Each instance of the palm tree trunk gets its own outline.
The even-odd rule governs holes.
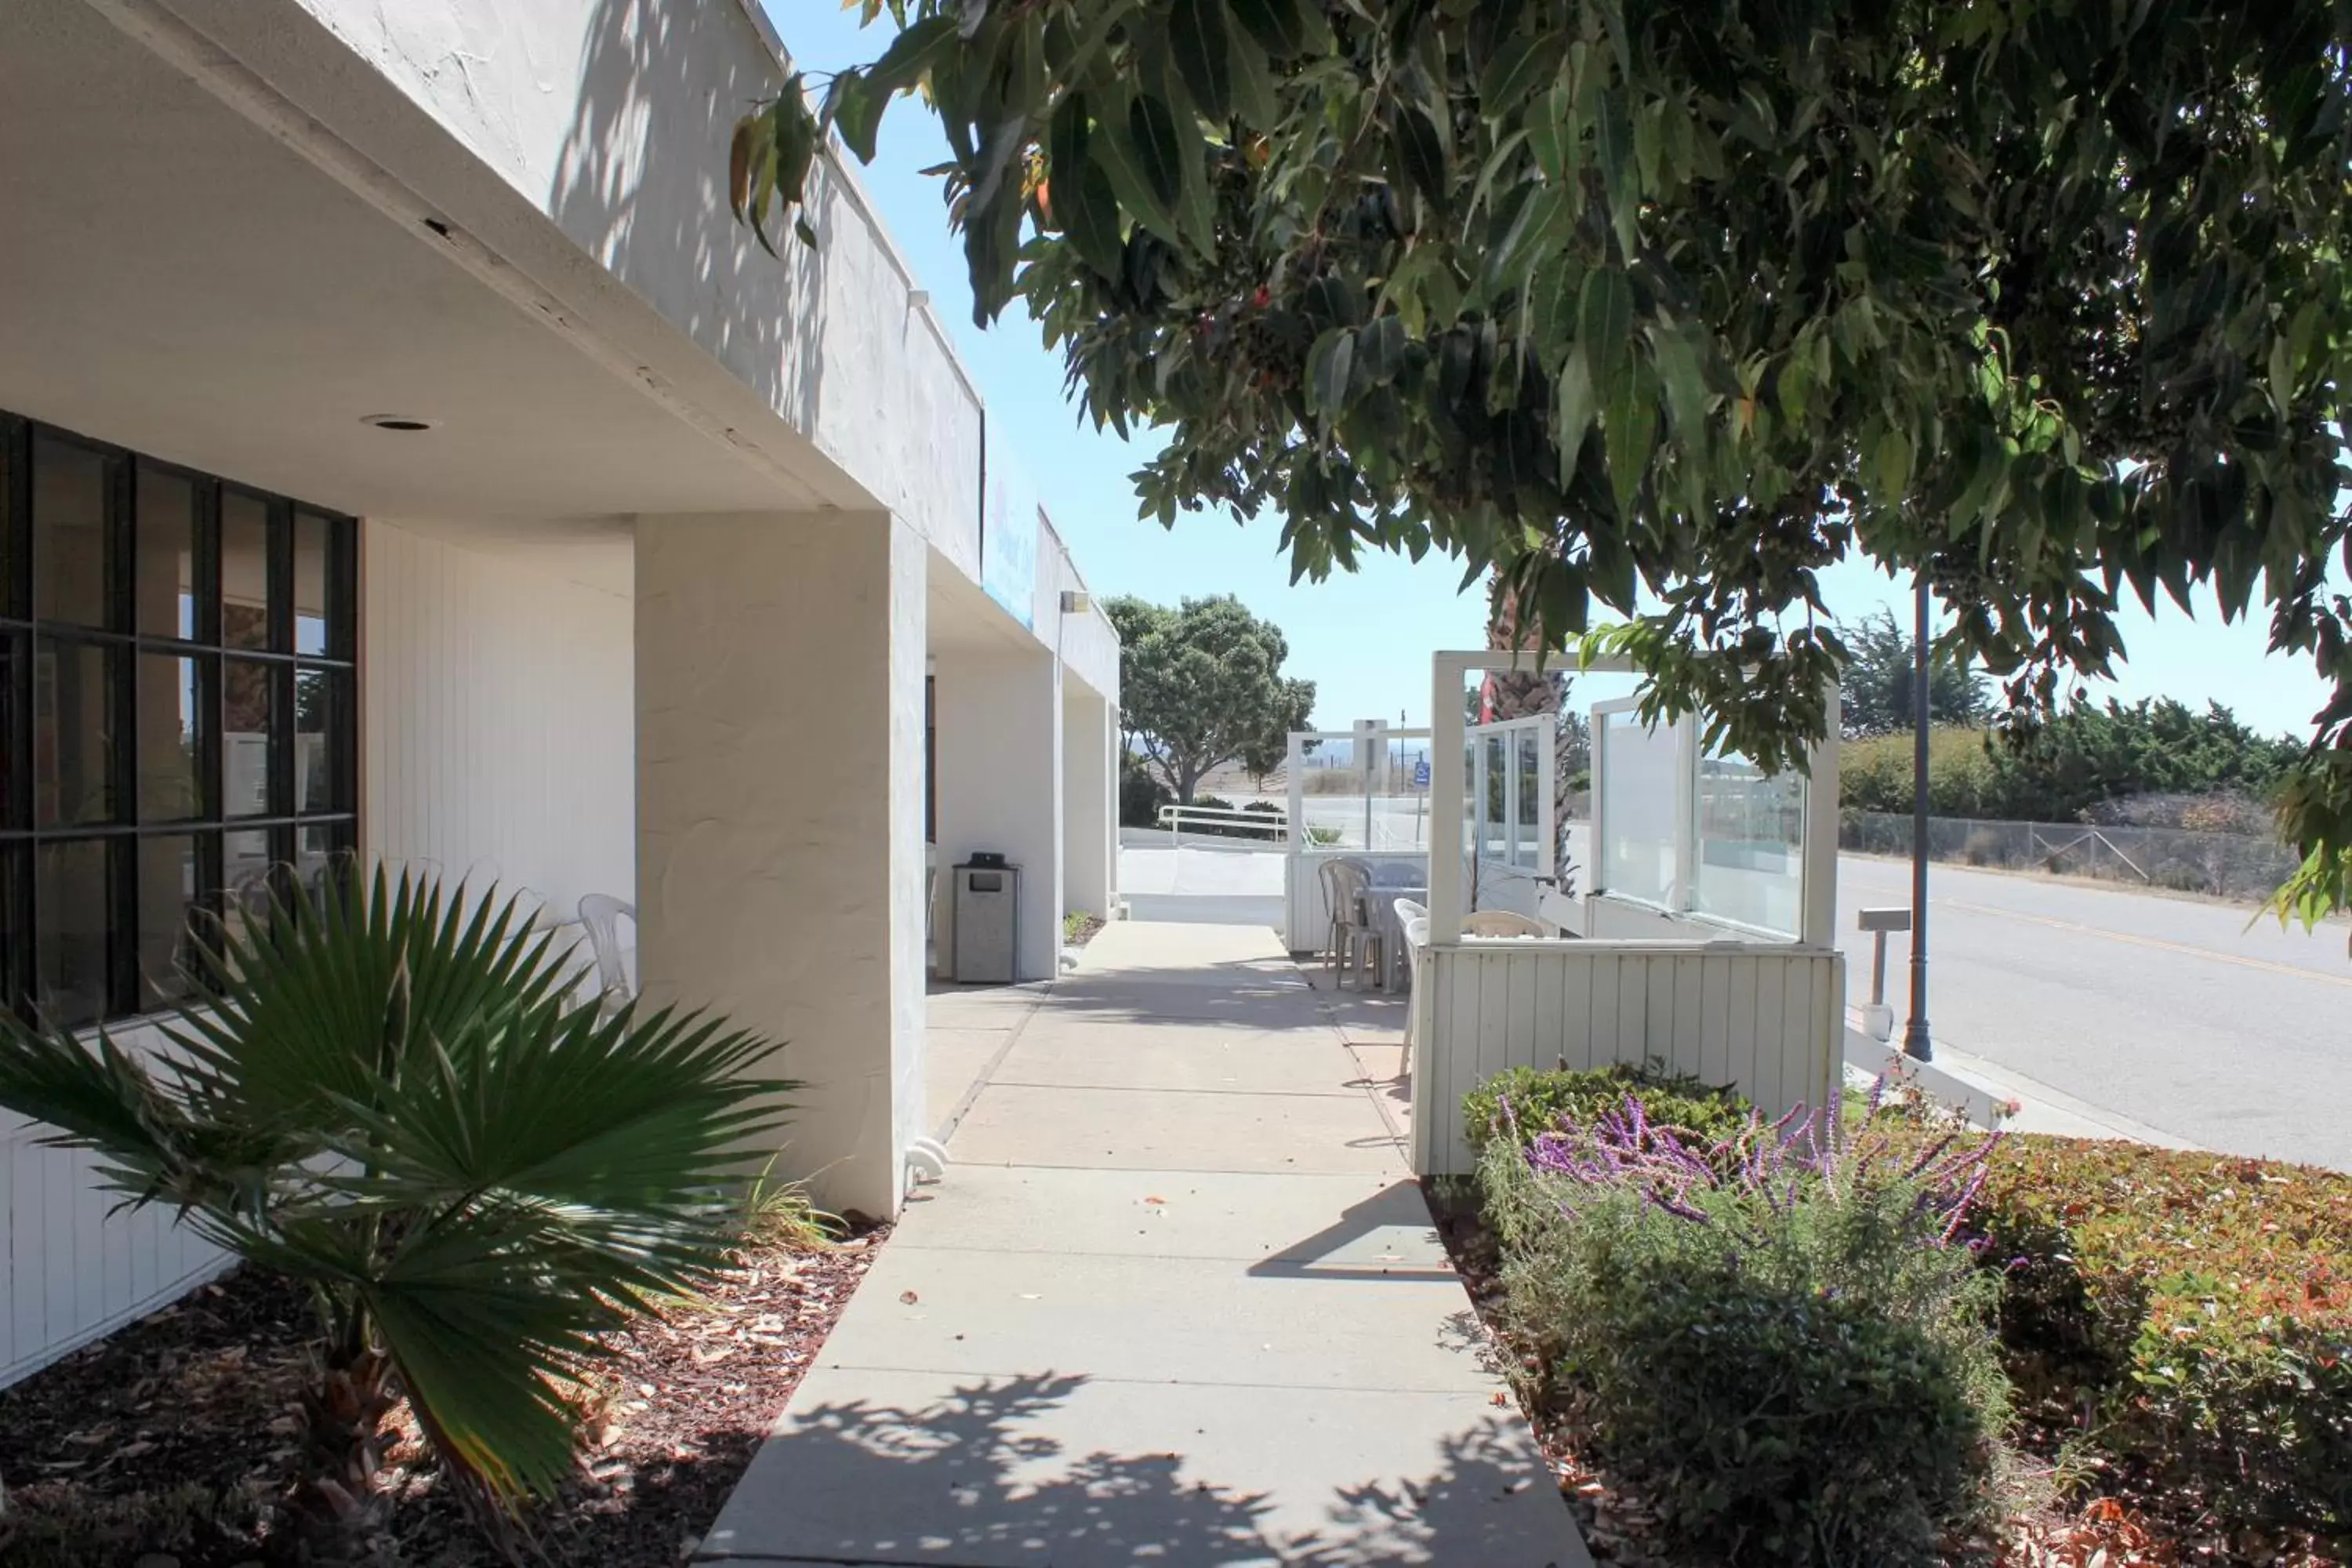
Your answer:
[[[335,1565],[369,1562],[384,1519],[385,1499],[377,1483],[384,1444],[383,1421],[397,1402],[391,1361],[372,1345],[363,1321],[357,1319],[323,1352],[316,1382],[300,1394],[301,1468],[280,1508],[280,1528],[272,1534],[273,1560],[285,1564]]]

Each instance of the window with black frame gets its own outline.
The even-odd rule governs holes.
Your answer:
[[[190,993],[218,921],[239,921],[294,881],[316,886],[355,840],[355,522],[345,518],[15,416],[0,415],[0,1004],[62,1027],[163,1009]]]

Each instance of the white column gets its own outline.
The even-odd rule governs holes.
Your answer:
[[[939,648],[936,662],[937,845],[942,886],[951,882],[951,868],[977,850],[999,851],[1022,870],[1017,978],[1048,980],[1057,973],[1063,905],[1062,736],[1063,702],[1057,661],[1048,649],[961,646]],[[934,946],[940,973],[953,973],[952,900],[943,898]]]
[[[1064,899],[1068,909],[1108,920],[1112,907],[1116,825],[1116,780],[1109,705],[1101,696],[1066,678],[1064,685],[1063,730]]]
[[[923,1130],[922,800],[926,545],[908,527],[886,515],[828,513],[648,517],[635,526],[638,899],[643,987],[649,1001],[708,1006],[783,1044],[768,1070],[796,1081],[779,1172],[810,1178],[823,1205],[883,1215],[898,1210],[907,1141]]]

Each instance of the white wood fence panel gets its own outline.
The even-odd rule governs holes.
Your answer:
[[[1416,1164],[1424,1173],[1465,1174],[1473,1163],[1462,1126],[1461,1098],[1477,1083],[1512,1066],[1582,1068],[1656,1058],[1713,1082],[1732,1084],[1773,1119],[1797,1105],[1816,1108],[1831,1102],[1841,1057],[1843,957],[1834,952],[1791,946],[1587,942],[1472,942],[1428,950],[1417,1006],[1421,1021],[1413,1062]]]
[[[226,1268],[231,1258],[179,1225],[168,1205],[117,1210],[118,1196],[100,1184],[98,1159],[83,1152],[41,1146],[45,1126],[0,1111],[0,1386],[6,1386],[93,1339],[161,1307]],[[116,1037],[129,1049],[152,1049],[152,1033],[133,1028]]]

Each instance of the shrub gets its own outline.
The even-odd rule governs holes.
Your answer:
[[[1694,1144],[1707,1148],[1738,1136],[1748,1127],[1748,1103],[1728,1086],[1708,1086],[1693,1075],[1675,1072],[1654,1058],[1640,1067],[1621,1064],[1592,1069],[1514,1068],[1484,1081],[1464,1098],[1465,1133],[1474,1151],[1481,1150],[1504,1122],[1502,1107],[1507,1101],[1522,1145],[1566,1123],[1589,1123],[1622,1106],[1629,1093],[1638,1095],[1653,1125],[1677,1129]]]
[[[1160,806],[1174,802],[1173,793],[1150,773],[1139,758],[1129,752],[1122,757],[1119,793],[1119,822],[1122,826],[1150,827],[1158,826],[1158,813]]]
[[[1526,1152],[1491,1142],[1483,1170],[1506,1249],[1504,1275],[1510,1320],[1574,1394],[1605,1457],[1638,1475],[1647,1498],[1686,1549],[1738,1561],[1937,1563],[1943,1536],[1978,1509],[2006,1397],[1986,1323],[1994,1282],[1948,1241],[1981,1162],[1981,1146],[1940,1145],[1926,1161],[1899,1154],[1882,1134],[1821,1145],[1812,1125],[1769,1130],[1752,1117],[1729,1162],[1713,1161],[1630,1100],[1622,1111],[1538,1137]]]
[[[2352,1175],[2200,1152],[2043,1137],[2012,1138],[1990,1164],[1980,1219],[1989,1258],[2006,1270],[2001,1333],[2020,1380],[2096,1405],[2094,1442],[2111,1457],[2169,1487],[2191,1490],[2226,1524],[2300,1526],[2339,1537],[2352,1534]]]
[[[1914,1154],[1877,1130],[1849,1142],[1827,1131],[1832,1119],[1771,1129],[1752,1116],[1729,1162],[1713,1161],[1630,1099],[1622,1111],[1538,1137],[1526,1151],[1491,1139],[1481,1165],[1481,1183],[1502,1245],[1507,1323],[1550,1372],[1552,1398],[1571,1401],[1606,1462],[1628,1471],[1682,1550],[1713,1562],[1927,1565],[1944,1561],[1943,1543],[1983,1510],[2008,1397],[1988,1321],[1998,1284],[1953,1237],[1981,1171],[1986,1144],[1948,1139]]]
[[[310,1290],[320,1349],[288,1433],[302,1461],[273,1541],[293,1561],[341,1561],[368,1541],[390,1500],[378,1480],[393,1406],[402,1399],[445,1473],[488,1516],[526,1493],[551,1493],[572,1470],[580,1434],[569,1396],[612,1349],[606,1333],[651,1304],[699,1289],[725,1267],[740,1232],[733,1194],[746,1143],[777,1131],[785,1083],[751,1071],[774,1047],[703,1015],[576,1005],[556,935],[534,931],[521,900],[467,896],[382,871],[294,893],[242,931],[224,928],[203,972],[227,981],[161,1027],[172,1049],[148,1058],[100,1031],[94,1041],[28,1026],[0,1009],[0,1105],[52,1127],[45,1142],[93,1151],[107,1182],[131,1205],[170,1203],[194,1233]]]

